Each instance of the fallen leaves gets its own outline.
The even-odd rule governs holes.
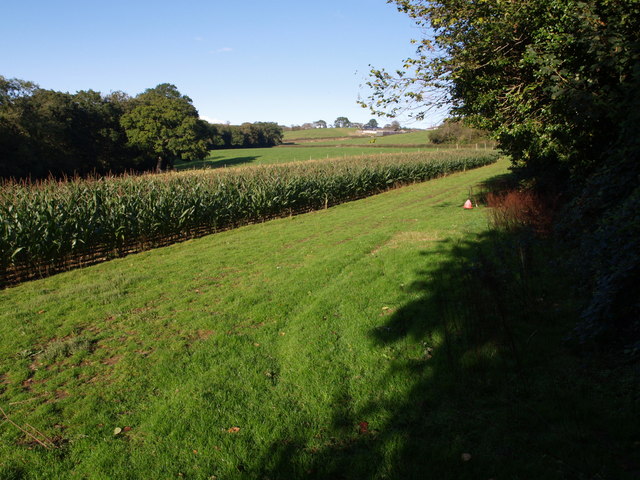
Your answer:
[[[364,421],[363,421],[359,423],[359,433],[363,435],[369,433],[369,426],[368,422]]]
[[[226,431],[229,433],[236,433],[240,431],[240,427],[234,426],[235,427],[231,427]]]
[[[387,306],[383,306],[382,309],[382,314],[381,312],[380,316],[386,316],[394,314],[396,311],[396,309]]]

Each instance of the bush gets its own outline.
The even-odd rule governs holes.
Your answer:
[[[447,120],[437,129],[431,132],[429,136],[430,141],[435,144],[460,143],[465,144],[478,142],[487,140],[487,133],[484,131],[465,126],[462,122],[458,121]]]

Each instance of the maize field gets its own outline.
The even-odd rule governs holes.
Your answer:
[[[471,150],[454,150],[416,153],[372,155],[342,159],[149,175],[108,177],[62,181],[50,180],[30,183],[6,181],[0,187],[0,286],[5,286],[144,250],[258,221],[320,209],[381,192],[401,185],[428,180],[454,172],[486,165],[497,160],[497,153]]]

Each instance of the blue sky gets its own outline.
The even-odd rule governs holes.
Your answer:
[[[365,82],[370,65],[395,69],[415,51],[409,40],[420,37],[420,32],[410,19],[384,0],[336,0],[314,1],[269,0],[149,1],[38,1],[12,2],[4,6],[0,22],[0,76],[34,81],[44,88],[70,92],[91,89],[105,93],[118,90],[134,95],[160,83],[172,83],[191,98],[203,118],[236,124],[248,121],[274,121],[288,126],[323,119],[330,123],[338,116],[346,116],[352,121],[367,122],[372,116],[356,104],[358,95],[366,96]],[[442,115],[436,115],[415,126],[428,126],[439,121]],[[382,124],[391,120],[379,119]]]

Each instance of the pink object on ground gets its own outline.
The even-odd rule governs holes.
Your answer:
[[[463,208],[466,209],[473,209],[473,207],[472,203],[470,199],[468,199],[464,204]]]

